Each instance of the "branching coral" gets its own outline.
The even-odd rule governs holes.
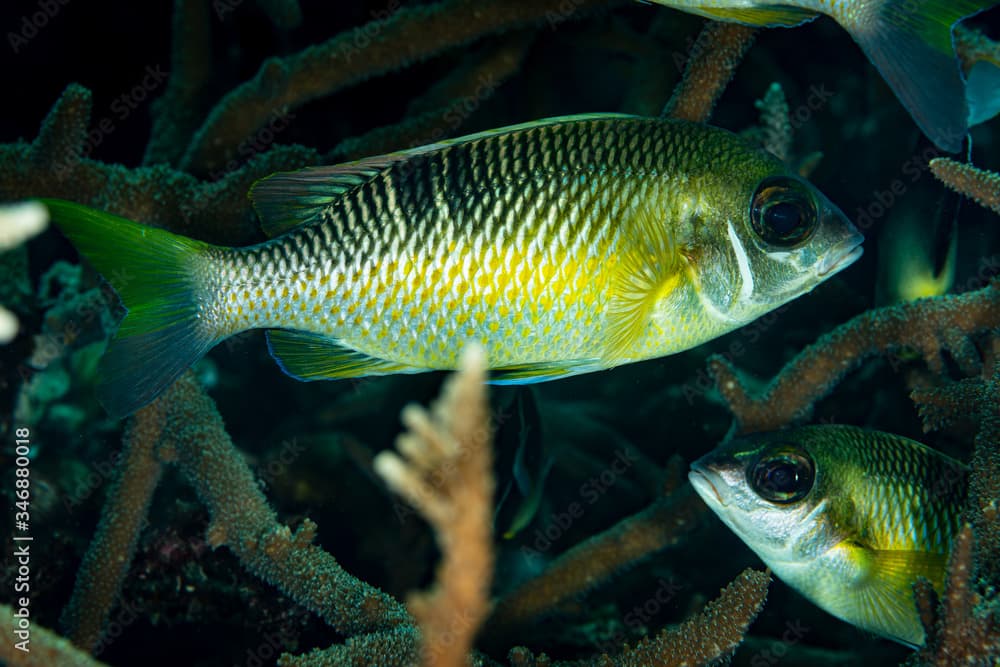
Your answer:
[[[755,106],[760,110],[760,140],[764,148],[786,163],[790,157],[792,141],[792,128],[789,117],[789,108],[782,87],[777,83],[773,83],[768,89],[762,99],[758,101]]]
[[[84,156],[87,127],[90,121],[91,95],[85,88],[71,83],[43,122],[37,138],[32,144],[17,143],[0,146],[0,199],[15,199],[45,197],[67,198],[153,225],[213,242],[239,245],[258,238],[259,233],[245,192],[255,180],[279,170],[301,167],[319,161],[316,152],[299,146],[276,147],[265,153],[255,155],[244,165],[215,182],[202,182],[188,174],[163,165],[130,169],[90,159]]]
[[[971,198],[981,205],[1000,214],[1000,174],[990,172],[965,164],[957,162],[949,158],[936,158],[930,161],[930,169],[937,178],[950,188]]]
[[[603,654],[594,658],[573,662],[551,661],[545,656],[535,656],[525,649],[517,648],[511,651],[509,657],[511,667],[677,667],[717,664],[729,658],[743,639],[748,628],[763,607],[771,578],[767,573],[748,569],[722,590],[718,598],[709,603],[702,612],[675,627],[665,628],[655,636],[644,640],[613,655]]]
[[[709,22],[705,26],[693,46],[681,81],[675,89],[672,96],[663,110],[662,115],[697,122],[704,122],[708,120],[716,103],[754,39],[756,32],[755,28],[733,23]]]
[[[125,464],[103,514],[101,525],[82,568],[78,588],[66,612],[66,620],[77,643],[90,649],[96,642],[128,563],[152,492],[159,475],[159,465],[152,457],[177,465],[196,490],[209,512],[208,543],[214,547],[227,546],[238,556],[246,568],[315,613],[340,632],[349,635],[390,628],[410,619],[400,604],[387,595],[347,574],[330,554],[311,544],[317,528],[308,518],[295,533],[279,522],[257,486],[252,472],[233,445],[213,404],[188,374],[135,417],[127,438]]]
[[[325,156],[326,161],[332,163],[342,162],[370,155],[382,154],[437,141],[461,127],[475,109],[486,101],[504,81],[519,70],[534,36],[533,31],[525,31],[509,40],[466,62],[457,70],[427,91],[411,105],[406,118],[397,124],[372,130],[361,136],[345,139]]]
[[[399,438],[397,448],[405,460],[387,451],[375,459],[375,469],[394,490],[404,496],[433,526],[443,553],[435,587],[428,592],[412,595],[407,604],[421,628],[423,664],[428,667],[459,667],[465,663],[476,632],[489,611],[489,590],[493,567],[492,527],[493,491],[491,436],[484,387],[486,365],[484,352],[478,347],[464,353],[459,371],[446,386],[430,414],[413,405],[403,412],[403,419],[410,432]]]
[[[1000,285],[994,282],[977,291],[916,301],[868,311],[838,327],[798,353],[759,394],[752,395],[733,367],[722,357],[711,358],[709,365],[719,390],[735,418],[738,431],[744,433],[776,429],[808,416],[814,403],[828,394],[844,375],[872,356],[913,349],[919,352],[930,368],[939,374],[944,368],[942,350],[948,350],[961,367],[971,372],[979,368],[980,359],[968,336],[1000,326]]]
[[[940,612],[933,611],[937,601],[932,587],[917,588],[917,603],[925,612],[924,621],[928,639],[926,645],[909,660],[908,664],[915,666],[957,667],[961,665],[991,665],[1000,653],[1000,619],[996,618],[995,600],[984,601],[983,597],[976,589],[972,525],[965,525],[955,539],[949,565],[949,571],[944,598],[940,605]]]
[[[513,631],[530,623],[557,608],[566,601],[597,586],[625,567],[663,549],[676,544],[698,526],[705,513],[705,507],[688,484],[684,484],[680,489],[664,495],[643,511],[620,522],[608,530],[570,549],[548,565],[542,574],[510,592],[499,601],[488,625],[494,641],[511,636]]]
[[[730,657],[743,638],[744,634],[763,606],[770,581],[769,574],[754,570],[746,570],[723,590],[718,598],[710,603],[700,614],[676,627],[665,629],[653,638],[646,639],[612,657],[604,656],[590,661],[587,667],[680,667],[684,665],[710,665]]]
[[[152,130],[143,161],[147,164],[167,163],[176,164],[183,152],[186,140],[197,127],[205,111],[203,104],[204,90],[207,85],[212,61],[209,5],[201,0],[175,0],[172,31],[171,72],[164,94],[152,103]]]
[[[121,461],[99,524],[78,572],[75,589],[61,619],[67,634],[77,646],[95,653],[112,607],[116,603],[122,584],[134,555],[140,532],[146,522],[149,505],[161,475],[161,466],[155,452],[155,446],[162,436],[166,420],[167,401],[157,401],[138,412],[133,419],[125,436]],[[106,554],[115,554],[110,560]]]
[[[971,522],[963,527],[953,546],[946,589],[939,608],[932,588],[919,586],[916,592],[928,638],[927,644],[909,662],[914,665],[950,665],[993,664],[1000,652],[1000,617],[997,587],[1000,582],[1000,451],[1000,411],[1000,338],[994,337],[987,351],[985,367],[979,377],[967,378],[913,391],[912,397],[918,406],[926,430],[935,430],[949,426],[957,421],[971,421],[978,427],[975,439],[967,514]]]
[[[554,15],[565,18],[589,9],[608,5],[608,0],[577,0],[567,9],[565,0],[515,0],[508,2],[483,3],[476,0],[443,0],[437,4],[402,8],[390,4],[395,10],[369,24],[343,34],[288,57],[268,59],[254,77],[227,94],[217,105],[194,136],[180,164],[183,169],[196,173],[206,173],[222,168],[233,156],[239,143],[263,126],[277,109],[292,110],[309,101],[378,75],[421,61],[445,50],[466,44],[484,35],[523,27],[546,21]]]

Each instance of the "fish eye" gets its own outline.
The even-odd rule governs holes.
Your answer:
[[[781,176],[765,178],[759,185],[753,197],[750,211],[751,223],[754,231],[766,244],[782,247],[790,247],[802,243],[810,236],[817,226],[818,216],[814,198],[806,185],[795,178]]]
[[[747,480],[754,492],[767,501],[779,504],[791,504],[804,498],[812,488],[815,477],[814,461],[803,451],[796,446],[784,446],[766,451],[748,470]]]

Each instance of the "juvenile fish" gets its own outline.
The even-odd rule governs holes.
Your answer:
[[[102,274],[130,276],[116,287],[128,312],[102,361],[99,397],[112,415],[126,415],[150,401],[216,343],[248,329],[267,328],[270,351],[285,372],[303,381],[454,368],[463,345],[474,340],[486,348],[494,382],[537,382],[679,352],[737,328],[809,290],[858,259],[862,237],[834,205],[775,158],[724,130],[685,122],[611,115],[548,119],[346,164],[272,175],[253,186],[251,197],[270,241],[239,248],[213,246],[64,201],[48,201],[54,222]]]
[[[947,560],[966,499],[968,468],[963,464],[908,438],[849,426],[830,425],[806,427],[733,439],[692,464],[689,480],[702,499],[781,579],[828,613],[864,629],[914,647],[925,642],[913,594],[913,585],[919,576],[928,579],[940,595],[943,591]]]
[[[795,26],[813,20],[821,14],[829,15],[848,32],[880,73],[919,127],[938,147],[951,152],[959,151],[969,126],[993,116],[997,110],[998,102],[993,89],[983,89],[988,80],[976,81],[970,98],[978,103],[975,114],[970,118],[965,81],[962,76],[953,44],[952,29],[957,22],[997,4],[994,0],[783,0],[776,2],[765,0],[651,0],[656,3],[714,19],[754,26]],[[993,70],[984,66],[984,73]]]

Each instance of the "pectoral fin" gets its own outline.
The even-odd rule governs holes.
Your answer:
[[[680,282],[681,258],[668,221],[646,209],[640,209],[627,224],[616,276],[611,288],[611,301],[609,305],[607,330],[608,336],[605,359],[610,366],[626,361],[633,356],[636,343],[645,331],[651,313],[658,300],[672,291]]]
[[[920,551],[890,550],[873,549],[857,542],[848,542],[839,546],[848,560],[857,566],[861,575],[845,594],[854,596],[853,603],[846,606],[855,617],[845,619],[861,627],[911,646],[918,646],[924,642],[924,630],[919,620],[912,585],[920,578],[927,578],[938,591],[942,590],[947,563],[947,555]]]

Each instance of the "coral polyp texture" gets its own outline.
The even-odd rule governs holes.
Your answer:
[[[67,3],[3,9],[11,65],[0,142],[0,311],[18,326],[0,330],[0,431],[3,463],[30,471],[30,501],[21,500],[11,474],[0,487],[15,536],[32,536],[29,567],[6,554],[0,561],[0,661],[12,665],[167,665],[629,667],[672,665],[989,665],[1000,661],[1000,518],[1000,278],[1000,124],[986,119],[972,128],[969,155],[947,154],[930,144],[848,34],[827,20],[773,29],[709,21],[659,5],[619,0],[462,0],[317,3],[282,0],[180,0],[143,5]],[[815,184],[866,236],[864,257],[816,287],[742,328],[672,356],[566,379],[519,386],[487,385],[488,351],[469,344],[456,371],[300,383],[274,366],[266,338],[253,330],[224,341],[148,404],[121,421],[110,418],[97,401],[102,353],[124,313],[116,291],[134,278],[125,271],[100,276],[57,231],[44,229],[44,199],[64,199],[208,243],[242,247],[267,240],[247,192],[270,174],[384,155],[526,121],[595,112],[632,113],[718,125],[741,136],[749,151]],[[826,614],[780,581],[709,510],[687,480],[687,465],[730,437],[809,423],[850,423],[915,438],[970,465],[968,499],[941,590],[919,581],[912,596],[927,638],[917,649],[872,636]],[[953,272],[950,288],[920,300],[876,307],[874,287],[892,268],[876,258],[897,247],[888,218],[930,238],[928,256],[912,256],[932,273]],[[722,317],[731,301],[755,299],[766,277],[757,264],[766,244],[672,248],[688,267],[713,252],[733,252],[733,272],[710,305]],[[956,61],[975,83],[999,70],[995,9],[964,22],[955,33]],[[817,202],[771,210],[750,191],[737,214],[787,224]]]

